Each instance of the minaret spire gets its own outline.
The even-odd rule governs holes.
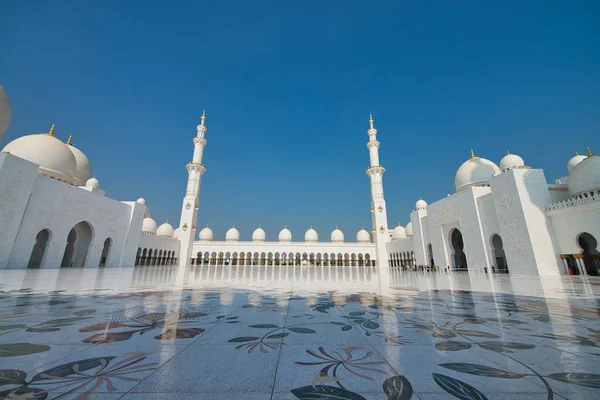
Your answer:
[[[369,125],[370,127],[367,132],[369,137],[367,144],[369,150],[370,166],[365,173],[370,177],[371,195],[371,210],[374,235],[374,241],[376,249],[376,262],[382,274],[388,266],[388,254],[386,245],[389,240],[388,229],[386,204],[383,191],[383,182],[382,178],[385,168],[380,165],[379,154],[378,150],[381,144],[377,139],[377,130],[374,126],[374,122],[372,113],[370,113]]]
[[[73,134],[71,133],[66,143],[67,145],[71,145],[72,147],[72,142]]]
[[[46,134],[49,136],[54,136],[55,124],[53,123],[48,133]]]
[[[201,178],[206,169],[202,162],[204,149],[207,143],[205,136],[207,129],[205,125],[206,113],[204,109],[201,118],[201,123],[197,125],[197,135],[193,138],[194,148],[192,161],[186,165],[188,172],[188,180],[186,192],[183,201],[180,223],[180,232],[179,236],[180,244],[180,249],[179,262],[180,266],[188,266],[190,263],[193,244],[197,224],[199,205],[199,194]]]

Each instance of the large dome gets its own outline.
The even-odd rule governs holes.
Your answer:
[[[369,243],[371,240],[370,233],[363,228],[357,233],[357,242],[362,243]]]
[[[405,238],[407,237],[405,228],[398,224],[394,229],[392,235],[392,240],[396,240],[400,239]]]
[[[156,232],[156,235],[159,236],[169,237],[173,237],[174,230],[171,224],[169,224],[167,219],[167,221],[159,226]]]
[[[240,239],[240,234],[238,230],[233,226],[226,232],[226,234],[225,238],[226,242],[238,242]]]
[[[87,181],[92,175],[92,168],[90,163],[86,155],[80,150],[71,144],[72,135],[67,142],[67,147],[72,153],[76,161],[76,167],[74,175],[73,175],[78,185],[81,185]]]
[[[406,225],[405,230],[406,236],[411,237],[409,236],[413,236],[413,233],[412,222],[410,222]]]
[[[199,240],[202,241],[212,241],[214,237],[213,231],[207,225],[206,227],[202,229],[199,233]]]
[[[314,243],[318,242],[318,235],[317,231],[312,228],[312,226],[306,231],[305,236],[305,242],[310,243]]]
[[[568,161],[567,168],[569,172],[578,164],[585,159],[586,159],[586,156],[580,155],[577,152],[574,157],[573,157]]]
[[[280,242],[288,243],[292,241],[292,233],[285,225],[284,229],[281,230],[278,236],[279,243]]]
[[[7,129],[10,124],[12,117],[12,107],[9,98],[1,84],[0,86],[0,141],[2,138],[2,136]]]
[[[570,192],[572,196],[584,195],[591,192],[600,191],[600,157],[592,155],[588,149],[589,156],[582,161],[575,165],[569,174],[567,183]],[[594,195],[598,196],[598,192]]]
[[[252,241],[255,242],[264,242],[266,239],[266,234],[264,230],[259,226],[253,233],[252,236]]]
[[[508,153],[508,154],[504,156],[500,162],[499,167],[501,171],[505,171],[517,168],[524,168],[525,164],[524,160],[519,156],[515,154]]]
[[[70,183],[75,183],[73,178],[77,169],[77,163],[73,154],[69,149],[67,145],[54,136],[54,124],[48,134],[34,134],[21,137],[14,140],[6,145],[2,151],[10,153],[16,156],[34,163],[38,165],[41,174]]]
[[[143,221],[142,230],[143,233],[152,234],[156,234],[157,232],[157,225],[155,221],[151,218],[150,217],[146,217]]]
[[[344,235],[342,231],[337,227],[336,228],[334,231],[332,231],[330,238],[331,238],[331,242],[335,243],[339,243],[344,242]]]
[[[472,186],[484,185],[488,184],[490,178],[495,175],[499,174],[501,171],[496,164],[489,160],[475,156],[472,150],[471,158],[463,163],[456,172],[455,179],[455,186],[457,192]]]

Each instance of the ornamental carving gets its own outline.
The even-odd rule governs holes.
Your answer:
[[[521,221],[520,213],[518,213],[519,207],[506,183],[504,181],[500,183],[498,193],[499,207],[502,213],[500,217],[500,222],[504,224],[508,237],[506,241],[507,246],[513,258],[517,261],[523,261],[527,254],[526,244],[527,240],[524,228]]]
[[[191,207],[191,203],[188,202],[185,206],[186,210],[189,210]]]
[[[441,207],[437,213],[436,216],[439,226],[450,222],[459,221],[460,229],[462,234],[464,247],[464,251],[468,258],[470,251],[470,244],[468,232],[469,224],[463,207],[461,206],[450,204],[448,203]]]

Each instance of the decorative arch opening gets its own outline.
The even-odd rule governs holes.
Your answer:
[[[453,269],[458,270],[467,270],[468,268],[466,253],[464,251],[464,242],[462,234],[459,230],[455,228],[451,231],[450,236],[450,240],[452,248],[452,253]]]
[[[432,245],[430,242],[427,247],[428,256],[429,266],[432,267],[434,266],[434,261]]]
[[[107,261],[112,245],[112,240],[109,236],[104,242],[100,260],[99,265],[99,267],[103,267],[106,266]]]
[[[585,232],[581,233],[577,239],[577,243],[582,250],[583,262],[585,268],[588,275],[597,276],[599,275],[600,263],[600,253],[597,249],[598,245],[597,239],[589,233]]]
[[[90,244],[92,240],[93,233],[91,225],[85,221],[81,221],[72,228],[69,233],[67,239],[67,243],[61,264],[61,267],[76,268],[84,267],[88,253]]]
[[[495,262],[495,265],[492,265],[492,272],[497,271],[497,272],[508,273],[508,267],[505,252],[503,248],[503,242],[501,238],[498,234],[493,234],[490,240],[492,248],[493,258]]]
[[[36,236],[36,241],[33,247],[28,265],[28,268],[41,268],[46,254],[46,251],[51,239],[51,232],[47,229],[42,229]]]

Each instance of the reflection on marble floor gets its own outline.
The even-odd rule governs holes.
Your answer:
[[[186,269],[175,267],[144,267],[113,269],[0,271],[0,399],[373,399],[600,399],[600,278],[554,277],[391,271],[384,277],[392,284],[383,286],[375,269],[356,267],[273,267],[199,266]]]

